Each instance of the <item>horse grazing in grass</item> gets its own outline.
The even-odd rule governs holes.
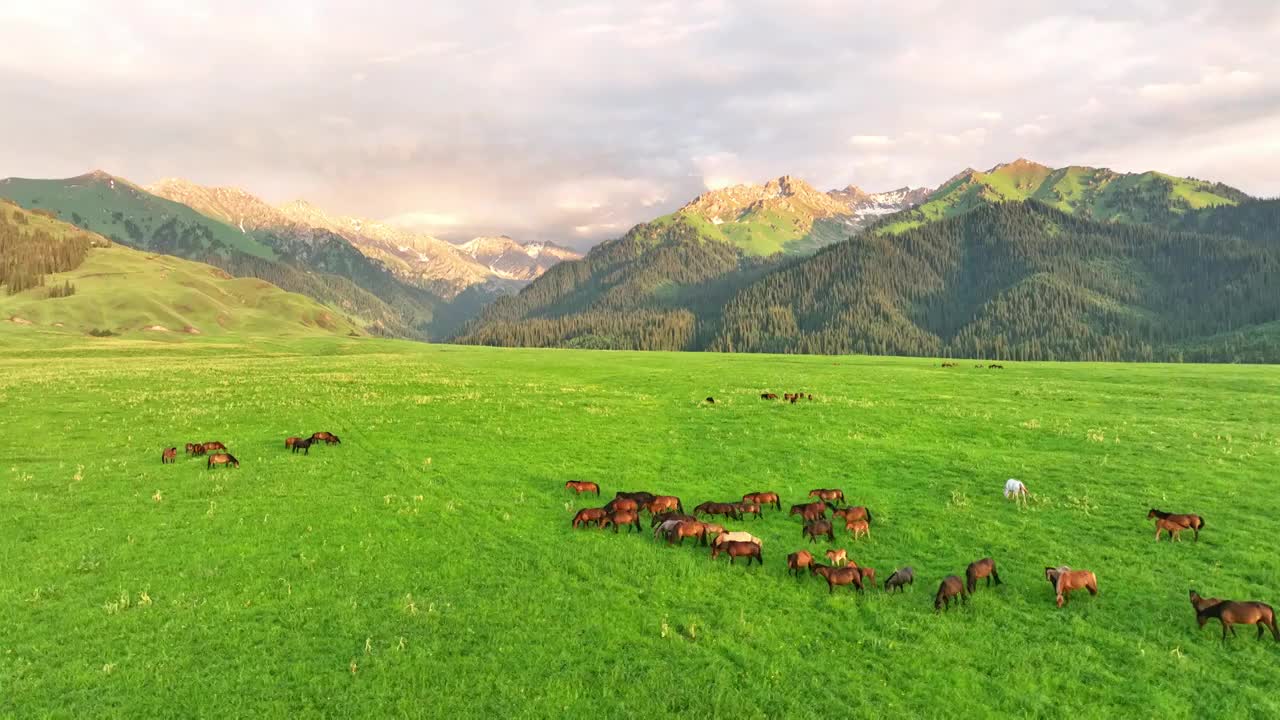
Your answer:
[[[309,449],[315,441],[309,438],[307,439],[297,439],[292,445],[292,453],[296,454],[300,450],[304,451],[304,455],[309,455]]]
[[[687,520],[684,519],[670,519],[662,522],[653,527],[653,536],[656,541],[660,536],[665,538],[668,532],[677,525]],[[686,518],[689,520],[693,520],[693,518]]]
[[[802,538],[808,537],[811,543],[816,542],[820,536],[827,535],[829,542],[834,542],[834,530],[831,522],[824,519],[806,523],[802,530]]]
[[[203,443],[186,443],[186,453],[189,455],[203,455],[204,453]]]
[[[1228,631],[1235,637],[1234,624],[1258,625],[1257,639],[1262,640],[1266,628],[1270,629],[1276,642],[1280,642],[1280,631],[1277,626],[1274,609],[1265,603],[1257,602],[1240,602],[1227,600],[1216,603],[1197,611],[1198,626],[1202,629],[1209,619],[1218,618],[1222,626],[1222,640],[1226,642]]]
[[[713,544],[721,544],[732,541],[737,542],[751,542],[762,546],[762,540],[747,532],[741,531],[734,531],[732,532],[723,532],[718,535],[713,542]]]
[[[809,566],[811,574],[820,575],[827,581],[829,588],[829,593],[833,593],[836,586],[851,585],[853,590],[861,592],[863,588],[861,576],[856,566],[835,567],[814,563]]]
[[[869,537],[870,533],[870,525],[868,521],[864,520],[851,520],[846,522],[846,529],[852,533],[854,539],[863,536]]]
[[[735,520],[741,520],[741,513],[736,503],[705,502],[693,508],[693,515],[705,515],[710,516],[721,515],[729,517]]]
[[[976,589],[977,581],[986,578],[986,585],[989,589],[993,578],[997,585],[1002,584],[994,561],[990,556],[969,564],[966,570],[967,590],[971,595]]]
[[[730,541],[713,546],[711,552],[711,557],[714,561],[723,553],[729,555],[731,564],[734,564],[737,557],[746,557],[748,567],[753,559],[763,566],[762,551],[761,546],[751,542],[740,542]]]
[[[162,464],[169,464],[176,463],[176,447],[172,447],[162,450]]]
[[[614,500],[622,498],[634,500],[639,508],[652,501],[658,496],[648,492],[638,491],[640,492],[616,492]]]
[[[777,492],[767,491],[748,493],[742,496],[742,502],[758,503],[762,506],[774,506],[776,510],[781,510],[780,498]]]
[[[611,524],[613,525],[614,533],[617,534],[620,525],[628,525],[638,533],[642,531],[638,512],[634,510],[616,510],[597,521],[602,529]]]
[[[634,499],[616,497],[604,506],[605,510],[611,513],[619,511],[625,511],[638,512],[640,505]]]
[[[1202,517],[1194,514],[1176,514],[1164,512],[1153,508],[1149,511],[1147,519],[1157,519],[1157,541],[1161,529],[1167,529],[1170,524],[1176,525],[1183,529],[1190,529],[1194,531],[1194,539],[1198,541],[1199,532],[1205,525]],[[1161,521],[1165,522],[1165,527],[1161,528]]]
[[[869,584],[872,587],[877,587],[876,574],[875,569],[867,566],[861,566],[851,561],[850,566],[857,569],[859,573],[864,586]]]
[[[709,522],[703,522],[704,529],[706,534],[716,534],[717,539],[721,536],[726,534],[726,528],[721,524]],[[742,534],[750,536],[746,533],[740,533]]]
[[[1223,602],[1223,600],[1216,598],[1202,598],[1195,589],[1190,589],[1189,594],[1190,602],[1194,610],[1198,612],[1204,609]]]
[[[825,555],[834,567],[842,567],[848,563],[847,553],[846,549],[830,549],[824,553]]]
[[[788,575],[794,573],[797,578],[801,576],[800,570],[804,569],[811,568],[815,560],[814,556],[808,550],[799,550],[799,551],[789,554],[786,559],[788,570]]]
[[[762,399],[767,400],[777,400],[778,396],[773,393],[763,393],[761,396]]]
[[[201,445],[202,449],[205,453],[216,450],[226,451],[227,449],[223,443],[218,441],[209,441],[211,442],[206,442]]]
[[[740,502],[735,504],[740,515],[755,515],[759,520],[762,516],[761,507],[760,503],[749,502]]]
[[[661,513],[675,511],[682,513],[684,512],[682,503],[678,497],[674,496],[658,496],[649,502],[642,505],[643,509],[647,510],[651,515]]]
[[[1054,582],[1057,608],[1061,608],[1067,603],[1069,595],[1073,590],[1087,589],[1092,596],[1096,596],[1098,592],[1096,577],[1093,572],[1086,570],[1060,570],[1056,569],[1051,569],[1056,575]]]
[[[1155,525],[1156,529],[1155,536],[1155,540],[1159,543],[1162,532],[1167,532],[1170,537],[1171,541],[1180,541],[1180,532],[1187,528],[1180,524],[1165,518],[1155,518]]]
[[[598,498],[600,494],[600,489],[597,483],[589,481],[580,481],[568,480],[563,487],[574,490],[576,494],[589,493],[594,493]]]
[[[963,583],[957,576],[951,575],[943,579],[935,596],[935,612],[939,612],[945,609],[949,610],[952,599],[958,597],[957,605],[968,602],[968,594]]]
[[[822,501],[831,502],[838,501],[842,503],[845,502],[845,496],[841,489],[832,488],[828,489],[821,488],[811,490],[808,494],[809,497],[815,497]]]
[[[291,449],[295,444],[301,440],[301,437],[291,436],[285,439],[284,444],[285,449]]]
[[[598,523],[609,513],[603,508],[583,508],[576,513],[571,524],[572,528],[586,527],[590,524],[594,523]]]
[[[675,520],[697,520],[695,516],[677,512],[665,512],[651,515],[651,528],[668,521]]]
[[[832,506],[834,517],[844,519],[846,522],[856,520],[865,520],[870,524],[872,521],[872,516],[868,508],[864,506],[853,506],[840,509],[836,509]]]
[[[322,441],[327,445],[335,445],[341,443],[339,437],[329,432],[323,431],[314,433],[309,440],[316,441]]]
[[[820,519],[825,518],[826,512],[826,507],[824,503],[820,502],[812,502],[812,503],[792,505],[789,512],[789,516],[793,516],[799,514],[804,522],[809,522]]]
[[[914,581],[914,569],[909,566],[895,570],[885,582],[885,588],[887,592],[891,592],[895,589],[905,591],[904,585],[913,585]]]
[[[211,469],[216,466],[224,465],[239,468],[239,462],[234,456],[227,453],[216,453],[208,457],[207,464],[207,469]]]
[[[683,545],[683,538],[690,537],[698,538],[703,546],[707,546],[706,535],[707,528],[705,524],[697,520],[683,521],[668,528],[666,537],[668,545],[675,544]]]

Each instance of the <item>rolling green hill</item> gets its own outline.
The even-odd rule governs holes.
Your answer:
[[[930,222],[955,216],[992,203],[1025,200],[1035,200],[1067,213],[1098,221],[1138,223],[1156,222],[1191,211],[1210,207],[1239,204],[1250,199],[1246,194],[1229,186],[1188,178],[1179,178],[1156,172],[1126,174],[1104,169],[1076,166],[1054,169],[1023,159],[1019,159],[984,172],[968,169],[949,180],[930,195],[919,207],[896,216],[881,226],[881,231],[896,233]]]
[[[13,286],[5,284],[6,293],[0,296],[0,325],[4,332],[49,332],[81,335],[106,331],[116,335],[144,335],[155,338],[189,335],[282,336],[304,334],[359,334],[357,326],[340,313],[302,295],[288,292],[257,278],[232,278],[216,267],[166,255],[146,253],[96,238],[74,266],[44,274],[39,285],[11,293]],[[30,246],[37,243],[47,249],[89,233],[56,220],[0,203],[0,233],[12,228],[22,233]]]
[[[431,336],[435,310],[443,301],[429,291],[401,283],[384,266],[367,258],[341,237],[321,230],[301,238],[264,231],[242,230],[179,203],[158,197],[127,181],[99,171],[64,180],[37,180],[14,178],[0,180],[0,197],[8,198],[25,207],[49,210],[68,222],[103,235],[122,245],[214,264],[234,276],[264,279],[289,291],[303,294],[358,318],[370,332],[424,339]]]

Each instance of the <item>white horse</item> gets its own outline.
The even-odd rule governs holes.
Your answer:
[[[718,546],[725,542],[750,542],[755,543],[758,547],[762,547],[762,540],[744,531],[720,533],[713,542],[713,546]]]

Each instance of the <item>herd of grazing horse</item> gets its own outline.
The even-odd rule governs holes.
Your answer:
[[[686,515],[682,501],[676,496],[639,492],[619,492],[604,507],[579,509],[571,523],[573,529],[595,526],[602,529],[611,526],[616,534],[622,526],[641,533],[641,512],[648,512],[654,539],[663,539],[667,545],[683,545],[685,538],[693,538],[704,547],[710,545],[712,560],[726,554],[733,565],[738,557],[763,565],[762,540],[744,531],[729,531],[711,518],[742,520],[744,515],[762,516],[762,508],[782,509],[779,493],[767,491],[746,493],[739,502],[703,502]],[[809,491],[812,501],[790,506],[789,516],[799,515],[802,522],[801,536],[813,543],[823,537],[834,543],[836,526],[826,516],[829,509],[834,519],[842,520],[854,539],[869,534],[873,515],[867,507],[847,505],[841,488],[820,488]],[[820,564],[809,550],[801,549],[786,556],[787,572],[799,578],[804,570],[825,580],[830,594],[838,587],[849,586],[852,591],[863,592],[866,586],[876,587],[876,569],[853,562],[845,549],[830,549],[824,553],[830,564]],[[1267,603],[1203,598],[1193,589],[1189,595],[1200,628],[1210,619],[1217,618],[1221,624],[1224,642],[1238,624],[1257,625],[1260,640],[1268,627],[1276,641],[1280,642],[1274,610]],[[963,580],[955,574],[943,578],[934,597],[934,613],[949,610],[952,604],[966,604],[982,580],[988,588],[1002,583],[994,558],[985,557],[968,564]],[[1092,597],[1098,594],[1098,579],[1092,571],[1059,566],[1045,567],[1044,574],[1052,588],[1058,609],[1066,605],[1072,592],[1085,589]],[[1183,530],[1192,530],[1197,541],[1205,520],[1195,514],[1173,514],[1151,508],[1147,517],[1156,521],[1156,541],[1165,532],[1175,541]],[[914,585],[915,572],[911,565],[897,569],[884,581],[884,592],[905,591],[907,585]],[[600,496],[601,490],[596,482],[570,480],[563,486],[578,493]]]
[[[239,468],[239,460],[227,450],[225,444],[219,441],[209,441],[207,442],[186,443],[185,448],[187,455],[192,457],[207,456],[206,470],[224,466]],[[285,447],[295,453],[302,449],[308,455],[310,446],[317,441],[330,445],[335,445],[341,442],[338,436],[326,431],[313,433],[309,438],[290,437],[285,439]],[[162,464],[176,464],[177,447],[170,447],[162,450]]]

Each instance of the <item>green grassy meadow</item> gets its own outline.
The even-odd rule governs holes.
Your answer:
[[[1280,646],[1246,628],[1224,646],[1216,624],[1198,631],[1186,592],[1280,604],[1276,467],[1280,456],[1280,368],[1253,366],[1009,364],[1000,372],[921,359],[521,350],[421,345],[373,339],[299,338],[281,341],[192,338],[183,343],[38,335],[29,329],[2,327],[0,345],[0,716],[27,717],[624,717],[1280,717]],[[733,566],[697,547],[666,548],[643,536],[569,530],[574,511],[623,489],[678,494],[687,506],[775,489],[787,506],[828,485],[875,513],[871,539],[837,538],[853,559],[886,577],[896,566],[914,565],[918,583],[904,594],[829,592],[820,577],[788,578],[784,556],[803,546],[799,521],[777,512],[735,524],[764,538],[764,567]],[[967,607],[935,616],[931,601],[940,578],[987,554],[995,558],[1005,585],[978,590]],[[1077,594],[1059,611],[1041,569],[1058,563],[1096,571],[1101,595]],[[1152,506],[1206,517],[1201,540],[1155,543],[1146,512]],[[161,448],[212,439],[226,442],[241,468],[207,471],[201,458],[160,465]],[[341,435],[343,444],[290,455],[282,439],[322,429]],[[1019,511],[1000,495],[1007,477],[1023,478],[1037,498]],[[605,497],[579,499],[561,488],[566,479],[597,480]],[[759,400],[760,392],[812,392],[816,400],[793,405]]]

